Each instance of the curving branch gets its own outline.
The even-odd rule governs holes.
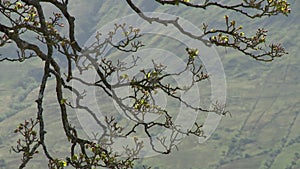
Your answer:
[[[208,30],[208,25],[203,22],[203,29],[204,33],[201,35],[196,35],[191,32],[184,30],[183,26],[179,24],[179,17],[173,20],[169,20],[163,19],[156,17],[151,17],[147,16],[134,4],[132,0],[125,0],[128,4],[140,17],[144,19],[150,23],[155,22],[165,25],[169,24],[175,26],[181,33],[186,35],[191,38],[196,39],[202,41],[205,45],[210,46],[213,44],[217,46],[229,47],[239,51],[259,61],[272,61],[276,57],[281,57],[287,53],[283,47],[279,44],[273,44],[267,45],[269,48],[269,50],[265,49],[261,45],[266,42],[266,30],[258,29],[256,35],[246,37],[244,32],[240,32],[243,28],[242,26],[238,27],[235,20],[230,21],[227,15],[224,16],[226,24],[224,29],[217,29],[211,28],[211,30]],[[240,13],[245,16],[253,19],[262,17],[267,16],[271,16],[275,15],[282,14],[287,16],[290,12],[290,4],[285,0],[275,0],[269,1],[265,0],[255,1],[246,0],[239,4],[233,5],[228,5],[217,2],[213,2],[209,0],[207,0],[202,4],[194,4],[186,0],[156,0],[158,3],[172,5],[176,5],[183,4],[189,7],[203,9],[214,6],[227,10],[232,10]],[[254,10],[255,14],[251,15],[248,10]],[[209,40],[206,38],[209,37]]]
[[[186,48],[185,59],[186,63],[185,67],[177,72],[167,72],[167,66],[152,61],[153,67],[147,70],[142,68],[136,76],[130,76],[126,72],[134,69],[139,63],[139,57],[133,56],[130,63],[125,63],[119,60],[108,59],[102,57],[109,47],[122,52],[135,52],[144,46],[142,42],[139,28],[134,28],[125,24],[116,24],[113,30],[105,37],[99,33],[95,36],[95,42],[84,48],[80,46],[75,37],[75,17],[70,14],[68,10],[69,0],[17,0],[15,1],[0,1],[0,11],[7,24],[0,23],[0,48],[14,42],[18,49],[18,58],[3,57],[0,61],[23,61],[35,57],[43,61],[44,73],[40,83],[37,99],[37,109],[36,120],[25,121],[14,132],[21,134],[24,139],[18,140],[16,146],[11,149],[18,153],[22,153],[22,160],[19,168],[24,168],[38,151],[37,150],[40,146],[49,162],[49,168],[62,168],[69,166],[76,168],[83,168],[104,167],[113,169],[126,168],[133,168],[135,161],[143,149],[144,145],[148,143],[153,151],[162,154],[168,154],[174,149],[183,136],[190,136],[205,137],[201,124],[196,122],[191,129],[184,129],[180,124],[176,124],[173,113],[161,107],[155,98],[156,93],[162,93],[175,102],[183,104],[186,108],[194,112],[216,113],[222,115],[230,114],[223,105],[217,103],[211,108],[201,107],[193,104],[181,97],[181,93],[191,91],[193,87],[210,78],[204,67],[196,60],[199,54],[198,49]],[[211,28],[207,24],[203,24],[203,35],[197,35],[184,29],[180,24],[178,18],[173,20],[146,16],[132,0],[126,0],[129,7],[150,23],[155,22],[165,25],[172,25],[185,35],[191,38],[199,40],[209,47],[213,45],[233,48],[259,61],[270,61],[287,53],[280,44],[270,44],[266,50],[265,44],[267,31],[259,28],[254,36],[246,36],[241,26],[237,27],[236,21],[230,20],[228,16],[224,16],[225,21],[224,28],[217,29]],[[61,123],[66,137],[70,141],[69,156],[64,159],[60,159],[50,154],[45,139],[46,131],[43,113],[44,94],[51,75],[53,76],[56,84],[55,92],[56,96],[56,101],[59,105]],[[165,5],[184,5],[191,8],[208,9],[214,6],[222,9],[235,11],[249,18],[257,18],[282,14],[287,15],[290,11],[288,2],[284,0],[264,0],[256,1],[244,0],[240,3],[233,5],[227,5],[223,3],[207,0],[200,4],[195,4],[186,0],[156,0],[156,2]],[[102,119],[97,116],[97,112],[83,103],[88,96],[85,90],[72,86],[71,82],[77,82],[85,86],[97,88],[104,92],[103,96],[115,102],[130,121],[131,125],[124,123],[125,119],[118,121],[116,116],[112,113]],[[94,140],[80,137],[74,125],[70,122],[67,107],[87,112],[102,130],[98,133],[94,133]],[[133,137],[133,147],[126,145],[122,146],[127,157],[121,157],[122,154],[112,148],[119,138],[128,138]],[[191,78],[187,86],[182,86],[172,83],[170,79],[182,76],[186,73],[191,74]],[[93,71],[97,77],[95,81],[88,81],[72,72],[77,69],[81,75],[88,71]],[[48,3],[53,5],[59,12],[47,17],[42,3]],[[76,101],[72,102],[65,98],[64,90],[69,90],[74,96]],[[66,69],[59,62],[54,59],[55,54],[68,62]],[[61,34],[60,28],[64,27],[63,18],[67,21],[68,35]],[[31,42],[23,35],[34,34],[38,42]],[[117,91],[130,88],[130,93],[121,96]],[[168,136],[155,135],[155,131],[169,131]],[[125,37],[122,41],[115,42],[115,36],[120,33]],[[159,119],[147,121],[148,115],[160,115]],[[137,138],[140,134],[146,136],[147,143]]]

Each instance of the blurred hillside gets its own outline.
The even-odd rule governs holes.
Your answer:
[[[206,10],[191,9],[183,6],[175,7],[157,5],[156,3],[148,0],[140,0],[139,5],[144,11],[153,12],[163,12],[183,17],[195,25],[201,27],[203,22],[216,26],[223,24],[223,16],[228,15],[244,26],[245,32],[255,30],[259,28],[266,28],[270,37],[269,42],[281,43],[288,50],[289,54],[270,63],[258,62],[238,52],[229,49],[217,48],[225,70],[227,81],[227,107],[233,117],[225,116],[213,136],[205,143],[199,145],[196,138],[185,139],[179,146],[179,151],[174,151],[169,155],[164,155],[143,159],[141,162],[157,169],[243,169],[295,169],[300,168],[300,135],[299,131],[300,125],[300,59],[298,50],[300,46],[300,1],[290,0],[292,11],[289,17],[279,16],[257,20],[252,20],[242,17],[235,13],[213,8]],[[37,89],[41,75],[41,62],[33,59],[22,63],[0,63],[0,99],[1,103],[0,120],[0,168],[15,169],[21,157],[8,151],[15,144],[17,137],[13,132],[16,126],[24,120],[35,116],[36,108],[34,101],[37,95]],[[124,1],[112,0],[113,1],[95,0],[84,1],[74,0],[69,2],[71,12],[76,18],[76,35],[82,45],[95,31],[113,20],[134,13]],[[47,132],[48,143],[56,149],[53,153],[63,158],[66,156],[62,152],[66,151],[64,144],[68,143],[63,137],[64,133],[59,132],[60,124],[57,106],[51,93],[54,89],[54,83],[49,83],[45,112],[47,128],[54,129],[55,133]],[[27,168],[45,168],[47,162],[42,158],[38,158],[29,164]],[[0,48],[0,54],[15,55],[13,46],[8,48]],[[71,113],[71,121],[79,126],[76,115]],[[81,130],[81,136],[86,134]],[[159,45],[164,48],[164,43]]]

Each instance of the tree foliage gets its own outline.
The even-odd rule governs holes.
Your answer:
[[[196,123],[192,129],[184,131],[175,122],[172,114],[156,104],[153,96],[159,92],[166,94],[171,98],[180,103],[185,105],[193,111],[214,112],[221,115],[227,115],[223,105],[216,104],[212,109],[191,105],[177,94],[188,90],[193,86],[205,80],[210,78],[201,64],[197,63],[195,59],[199,54],[199,50],[187,47],[186,52],[187,63],[184,69],[176,73],[165,73],[166,65],[162,65],[153,61],[153,68],[149,70],[140,69],[140,76],[131,77],[123,72],[137,65],[138,57],[133,57],[130,66],[118,61],[114,61],[101,57],[108,45],[123,52],[135,52],[144,46],[141,39],[140,29],[124,24],[116,24],[114,28],[106,37],[99,32],[95,37],[95,43],[83,48],[76,38],[74,18],[70,13],[68,8],[69,0],[2,0],[0,4],[1,17],[4,21],[0,25],[0,48],[14,42],[17,47],[17,57],[4,56],[0,61],[21,62],[35,58],[43,60],[43,75],[39,85],[39,92],[37,96],[37,111],[36,118],[29,119],[19,125],[15,131],[23,136],[12,149],[16,152],[22,154],[22,160],[19,168],[24,168],[29,161],[41,150],[49,161],[48,168],[62,168],[69,166],[76,168],[91,168],[96,167],[119,168],[133,168],[135,162],[145,143],[134,137],[135,148],[124,147],[126,154],[125,158],[110,148],[116,138],[122,138],[134,135],[140,128],[148,138],[153,151],[164,154],[170,153],[176,146],[176,142],[183,135],[194,135],[198,137],[204,137],[201,124]],[[267,30],[259,28],[254,35],[248,35],[239,24],[228,16],[224,15],[224,26],[220,28],[213,28],[207,23],[203,23],[203,34],[199,35],[189,32],[183,28],[178,19],[172,20],[149,16],[145,13],[131,0],[126,0],[128,6],[147,22],[174,26],[183,34],[203,42],[208,46],[220,46],[234,49],[259,61],[268,62],[287,53],[280,44],[266,44]],[[81,100],[85,97],[85,93],[70,85],[74,80],[85,85],[96,87],[104,91],[106,95],[101,97],[108,97],[114,100],[125,114],[135,124],[129,127],[120,125],[113,116],[106,116],[104,120],[98,122],[103,132],[97,136],[97,141],[80,137],[68,117],[67,107],[84,110],[90,114],[93,118],[97,119],[95,113],[89,107],[82,104]],[[209,10],[213,7],[236,12],[251,19],[258,19],[264,17],[290,13],[290,4],[285,0],[243,0],[235,4],[210,0],[204,0],[200,3],[195,3],[191,0],[156,0],[152,2],[172,6],[182,5],[191,8],[196,8],[200,10]],[[55,93],[56,100],[59,106],[64,133],[70,143],[69,156],[64,159],[59,159],[51,154],[45,140],[46,130],[44,116],[44,95],[50,76],[54,76],[56,84]],[[179,86],[168,83],[170,78],[184,74],[189,71],[193,76],[189,86]],[[95,71],[98,81],[89,82],[74,75],[73,70],[77,70],[81,73],[90,70]],[[152,139],[152,129],[159,130],[165,129],[170,131],[169,142],[164,138],[159,138],[158,142]],[[118,96],[115,91],[129,86],[133,92],[125,97]],[[163,117],[158,120],[148,121],[143,120],[147,114],[157,114]],[[72,92],[76,97],[76,102],[70,102],[65,96],[64,91]],[[46,4],[51,4],[55,9],[51,16],[46,15],[45,8]],[[116,43],[113,39],[119,31],[125,36],[123,41]],[[61,60],[66,60],[67,64],[66,70],[54,57],[58,52]],[[115,74],[119,75],[114,83],[109,80]],[[61,28],[65,28],[69,31],[64,34]],[[25,38],[28,34],[31,38]]]

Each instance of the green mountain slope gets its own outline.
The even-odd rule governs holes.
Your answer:
[[[300,22],[298,22],[300,15],[300,1],[291,0],[292,12],[289,17],[280,16],[254,21],[239,16],[235,13],[215,9],[206,11],[187,8],[182,6],[176,7],[160,6],[147,0],[141,0],[138,6],[147,11],[166,12],[170,14],[178,15],[190,21],[195,25],[201,27],[203,22],[217,26],[223,23],[223,16],[226,14],[233,18],[238,18],[247,31],[251,31],[261,27],[269,29],[268,35],[272,37],[269,41],[282,43],[288,50],[289,54],[270,63],[258,62],[238,52],[222,48],[217,48],[225,70],[227,81],[227,105],[233,117],[225,116],[212,137],[205,143],[199,144],[196,138],[185,139],[178,147],[179,151],[174,151],[169,155],[161,155],[141,160],[142,164],[146,164],[154,168],[169,169],[186,169],[190,168],[197,169],[246,169],[269,168],[273,169],[300,168],[300,135],[299,131],[300,123],[299,113],[300,109],[300,58],[298,52],[300,45]],[[41,63],[37,61],[27,62],[20,64],[0,63],[0,99],[1,103],[0,120],[0,169],[2,164],[6,165],[6,169],[15,168],[20,160],[20,156],[9,152],[9,147],[13,145],[18,137],[12,132],[19,123],[34,116],[36,112],[34,101],[36,97],[39,74],[32,74],[39,69]],[[77,36],[82,45],[97,29],[114,19],[133,13],[126,5],[125,1],[106,1],[92,0],[86,1],[72,0],[70,6],[72,13],[76,16]],[[48,101],[45,110],[47,128],[50,128],[60,132],[59,114],[54,99],[50,94],[54,87],[51,83],[48,88]],[[50,132],[46,135],[48,142],[56,150],[50,152],[58,155],[63,159],[66,155],[62,152],[66,151],[64,146],[67,141],[63,137],[63,132],[54,133]],[[28,165],[28,168],[46,168],[46,161],[41,156]],[[71,111],[70,114],[72,122],[80,127],[75,113]],[[28,75],[35,78],[28,79]],[[86,135],[82,130],[81,135]],[[0,49],[0,54],[4,50]]]

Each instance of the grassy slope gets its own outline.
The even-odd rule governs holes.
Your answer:
[[[144,163],[165,168],[217,168],[221,169],[238,168],[254,169],[263,167],[266,162],[272,164],[270,168],[286,168],[294,158],[294,154],[300,147],[300,143],[293,141],[300,136],[298,130],[300,126],[298,114],[300,109],[299,104],[299,66],[300,61],[297,50],[300,38],[299,25],[296,18],[299,18],[300,1],[293,1],[294,11],[289,18],[283,17],[277,17],[272,19],[248,23],[249,29],[259,26],[271,28],[270,34],[273,41],[278,41],[286,45],[290,53],[288,56],[267,64],[255,62],[239,53],[231,51],[225,53],[223,49],[219,49],[227,76],[228,90],[228,109],[232,112],[233,118],[225,117],[212,138],[204,144],[198,145],[196,139],[185,140],[179,147],[180,151],[169,155],[145,159]],[[115,3],[109,2],[99,5],[94,1],[84,5],[72,5],[73,12],[78,16],[77,21],[79,25],[78,30],[82,43],[95,29],[86,29],[93,27],[95,21],[100,26],[110,20],[104,18],[118,18],[131,10],[118,10],[124,3],[119,6],[115,5],[116,9],[110,8]],[[16,139],[12,131],[22,119],[27,119],[35,114],[35,103],[27,109],[4,121],[0,122],[0,137],[2,141],[0,145],[0,159],[4,158],[10,168],[15,168],[16,163],[19,159],[13,154],[8,154],[8,149]],[[8,110],[11,103],[11,98],[14,91],[13,84],[17,83],[24,76],[18,72],[25,72],[35,66],[27,66],[23,63],[18,69],[11,69],[13,65],[1,64],[0,87],[2,107],[1,113]],[[197,25],[201,25],[203,20],[215,19],[218,14],[218,21],[222,20],[223,12],[200,11],[207,15],[203,18],[193,16],[197,10],[187,10],[187,8],[179,8],[181,12],[165,7],[158,7],[157,11],[167,11],[174,14],[180,14]],[[56,105],[51,100],[45,110],[45,115],[48,120],[47,127],[57,130],[60,126],[57,121],[59,114],[51,107]],[[62,133],[48,133],[49,144],[63,152]],[[99,11],[97,17],[93,17],[91,22],[87,22],[93,12],[85,13],[82,7],[94,7],[94,11]],[[45,165],[45,161],[38,160],[29,165],[37,168]],[[27,97],[26,101],[34,103],[36,90]],[[72,119],[76,124],[76,118],[73,114]],[[54,152],[64,157],[60,152]],[[107,11],[105,15],[100,11]],[[148,10],[154,10],[155,6]],[[245,20],[246,27],[247,27],[247,20]],[[234,17],[234,13],[229,14]],[[49,85],[50,91],[52,85]],[[300,163],[298,160],[298,168]]]

